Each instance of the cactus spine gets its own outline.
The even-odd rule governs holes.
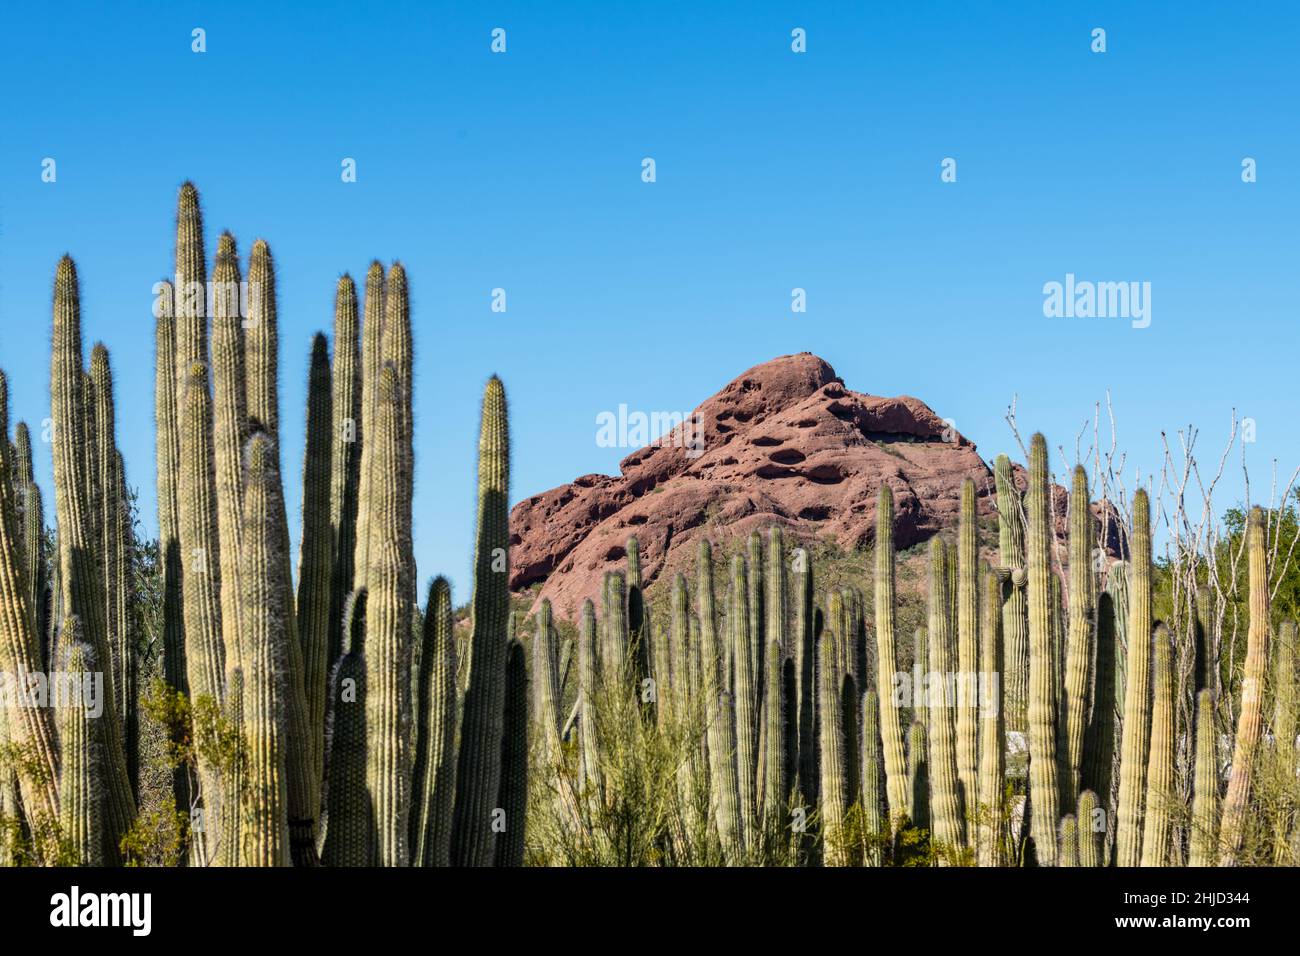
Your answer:
[[[508,515],[509,447],[505,389],[499,379],[493,375],[485,389],[479,447],[477,534],[472,605],[473,625],[470,652],[470,677],[464,705],[464,725],[459,754],[452,860],[459,866],[487,866],[493,862],[495,849],[491,818],[500,784],[507,616],[509,612]]]
[[[1246,657],[1241,688],[1241,700],[1230,775],[1222,810],[1220,854],[1220,866],[1235,866],[1243,843],[1248,800],[1250,793],[1257,749],[1262,732],[1262,711],[1265,676],[1269,654],[1269,586],[1267,562],[1267,530],[1263,511],[1256,505],[1250,512],[1247,531],[1248,592],[1250,612]]]
[[[1047,444],[1042,434],[1035,434],[1031,440],[1029,481],[1026,497],[1028,528],[1026,547],[1030,649],[1028,710],[1030,763],[1030,800],[1032,804],[1032,833],[1038,860],[1042,865],[1055,866],[1058,813],[1058,780],[1056,758],[1056,702],[1054,694],[1055,672],[1052,642],[1049,489]]]
[[[1141,865],[1148,867],[1163,867],[1169,863],[1171,816],[1172,806],[1176,796],[1174,777],[1175,740],[1174,685],[1171,639],[1168,631],[1162,623],[1155,629],[1152,665],[1153,701]]]
[[[1133,505],[1133,529],[1128,579],[1129,605],[1127,616],[1127,658],[1125,662],[1125,700],[1121,740],[1120,783],[1116,840],[1116,863],[1120,866],[1136,866],[1140,864],[1143,815],[1150,731],[1151,575],[1151,546],[1149,500],[1145,489],[1140,489],[1135,493]]]
[[[1219,768],[1214,709],[1214,693],[1207,688],[1197,694],[1194,787],[1192,805],[1192,830],[1190,837],[1189,865],[1196,867],[1215,866],[1218,860],[1219,786]]]

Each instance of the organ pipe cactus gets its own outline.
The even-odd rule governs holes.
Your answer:
[[[65,850],[78,866],[97,866],[102,862],[103,844],[98,723],[89,713],[90,703],[68,687],[57,702],[57,720],[62,760],[59,789],[60,821]],[[64,623],[65,639],[62,669],[80,684],[81,675],[89,674],[93,668],[93,652],[80,638],[80,624],[74,616]]]
[[[1135,866],[1140,864],[1144,804],[1150,732],[1151,572],[1151,545],[1149,500],[1145,489],[1139,489],[1134,495],[1131,561],[1128,572],[1129,609],[1127,615],[1127,657],[1125,663],[1125,698],[1120,760],[1120,785],[1117,810],[1116,863],[1121,866]]]
[[[333,592],[333,542],[330,509],[330,486],[332,415],[332,392],[328,347],[325,337],[318,333],[313,340],[309,367],[306,432],[303,472],[302,532],[300,552],[297,609],[297,632],[302,648],[304,689],[307,723],[311,737],[305,742],[313,782],[322,780],[324,771],[324,731],[330,644],[331,605]]]
[[[1003,609],[1005,650],[1006,692],[1009,713],[1008,725],[1015,729],[1023,729],[1028,698],[1029,643],[1027,597],[1023,582],[1016,584],[1017,576],[1013,575],[1012,581],[1015,585],[1008,593]],[[1015,486],[1009,457],[1001,455],[995,461],[995,476],[999,521],[999,561],[1002,566],[1013,570],[1026,568],[1025,536],[1021,497]]]
[[[1062,788],[1071,803],[1080,788],[1085,739],[1090,662],[1093,658],[1094,580],[1092,565],[1093,522],[1086,469],[1079,465],[1074,469],[1069,500],[1069,607],[1065,670],[1057,736],[1064,741],[1065,773]]]
[[[1030,651],[1028,712],[1030,763],[1029,798],[1032,803],[1032,832],[1037,858],[1042,865],[1055,865],[1059,800],[1056,749],[1054,656],[1052,647],[1050,541],[1048,454],[1046,442],[1042,434],[1035,434],[1031,440],[1029,481],[1026,497],[1028,528],[1026,544]]]
[[[593,603],[588,598],[582,606],[579,629],[578,652],[579,661],[580,753],[582,777],[588,790],[599,794],[602,782],[601,763],[597,718],[597,697],[599,690],[599,665],[597,649],[597,621]]]
[[[928,768],[928,750],[925,723],[915,719],[909,727],[908,746],[909,801],[908,816],[913,826],[921,830],[928,830],[930,825],[929,801],[930,795]]]
[[[84,493],[91,483],[86,454],[79,290],[75,264],[65,255],[56,269],[51,377],[53,450],[62,606],[66,614],[78,616],[96,661],[109,661],[102,600],[96,586],[101,579],[95,559],[95,519]],[[128,773],[122,723],[116,704],[111,668],[104,673],[104,711],[101,716],[104,736],[105,864],[118,863],[118,844],[135,816],[135,803]]]
[[[528,700],[526,658],[524,647],[518,639],[513,639],[509,646],[505,679],[505,705],[501,781],[496,823],[501,827],[495,850],[495,865],[499,867],[523,866],[526,823],[528,768]]]
[[[880,708],[875,691],[867,690],[862,697],[860,729],[860,801],[865,848],[864,860],[870,866],[880,866],[883,858],[883,839],[889,832],[886,813],[885,780],[879,731]]]
[[[338,281],[336,290],[332,366],[331,372],[332,402],[331,416],[330,521],[334,542],[328,661],[335,662],[341,652],[343,609],[354,580],[360,465],[360,404],[361,398],[358,307],[356,287],[352,278],[345,273]]]
[[[225,656],[230,667],[240,667],[242,659],[242,611],[240,606],[242,565],[243,452],[249,434],[248,425],[245,371],[244,317],[240,313],[238,289],[240,276],[235,239],[225,232],[219,239],[213,275],[215,294],[211,328],[213,406],[212,420],[217,536],[220,542],[221,622]]]
[[[844,827],[849,798],[846,776],[846,756],[844,752],[843,722],[840,716],[842,704],[841,689],[837,676],[836,634],[828,629],[820,639],[818,668],[819,706],[822,716],[820,721],[821,817],[824,861],[827,866],[846,866],[851,864],[851,855]]]
[[[1176,796],[1174,776],[1175,733],[1173,656],[1170,634],[1162,623],[1155,629],[1152,664],[1153,700],[1141,864],[1150,867],[1163,867],[1169,862],[1172,808]]]
[[[374,428],[374,416],[380,372],[383,365],[383,329],[385,309],[385,275],[381,264],[374,260],[368,268],[364,292],[364,319],[362,328],[359,439],[360,453],[358,483],[358,510],[356,524],[356,547],[354,558],[355,588],[364,587],[368,564],[369,532],[370,522],[369,507],[374,442],[369,438]]]
[[[904,750],[902,710],[892,693],[898,664],[894,611],[896,598],[895,585],[895,561],[893,527],[893,495],[889,485],[882,483],[878,497],[875,546],[875,597],[874,606],[877,648],[877,687],[879,692],[880,724],[889,813],[892,820],[907,815],[908,802],[907,769]]]
[[[176,327],[174,287],[165,281],[158,284],[155,337],[155,380],[156,464],[161,584],[163,599],[163,653],[165,678],[168,684],[182,692],[186,691],[187,669],[184,657],[184,635],[181,581],[183,574],[179,538],[180,511],[177,475],[181,456],[176,361]],[[185,776],[178,773],[175,786],[178,805],[188,805]]]
[[[534,699],[533,722],[537,732],[541,759],[544,766],[554,766],[560,757],[559,728],[560,685],[557,661],[556,634],[553,626],[551,606],[549,600],[542,600],[536,618],[536,627],[532,651],[532,680]],[[660,683],[667,694],[668,683],[666,679]],[[451,640],[450,631],[446,637]]]
[[[457,791],[453,837],[453,862],[463,866],[491,866],[495,852],[495,833],[491,826],[492,811],[497,805],[501,771],[500,744],[503,731],[506,632],[509,609],[509,537],[508,522],[509,444],[505,390],[499,378],[492,376],[485,389],[479,445],[478,506],[472,611],[473,630],[470,642],[470,676],[466,694],[457,776]]]
[[[366,714],[366,664],[364,650],[364,637],[366,629],[366,592],[362,590],[351,594],[345,603],[343,621],[343,653],[333,670],[330,683],[330,706],[328,780],[328,821],[321,859],[326,866],[365,866],[371,863],[372,810],[366,781],[367,739]]]
[[[263,867],[290,865],[285,739],[288,732],[284,677],[289,611],[280,571],[282,543],[276,518],[280,485],[272,439],[260,431],[249,440],[246,456],[243,544],[244,634],[247,647],[243,668],[243,728],[247,758],[247,772],[240,832],[242,865]]]
[[[736,767],[739,787],[741,823],[746,847],[751,849],[757,821],[758,727],[760,704],[756,679],[753,668],[756,657],[751,651],[753,618],[748,605],[749,591],[744,558],[738,555],[732,559],[728,625],[731,631],[731,651],[734,662],[734,700],[736,731]]]
[[[1099,801],[1097,794],[1091,790],[1085,790],[1080,793],[1077,815],[1079,850],[1079,865],[1083,867],[1099,867],[1103,865],[1106,826],[1105,821],[1106,814]]]
[[[372,435],[374,447],[368,580],[366,653],[367,671],[366,719],[367,723],[367,785],[374,811],[376,834],[375,861],[382,866],[409,865],[408,841],[411,708],[409,679],[412,608],[407,589],[401,529],[406,459],[402,451],[401,388],[395,368],[387,364],[381,373]],[[490,805],[497,806],[493,793]]]
[[[794,606],[794,661],[798,757],[797,772],[802,799],[809,804],[815,803],[817,794],[816,686],[814,681],[816,649],[814,594],[815,585],[813,572],[806,549],[800,548],[794,551],[795,561],[792,575]]]
[[[1216,865],[1218,858],[1219,809],[1219,763],[1217,751],[1217,735],[1214,712],[1214,693],[1207,688],[1198,692],[1195,717],[1196,722],[1194,784],[1191,812],[1191,823],[1189,865],[1199,867]]]
[[[1239,713],[1232,760],[1232,768],[1222,808],[1220,851],[1220,866],[1236,865],[1243,843],[1249,797],[1263,722],[1263,697],[1270,642],[1267,531],[1263,510],[1255,505],[1249,514],[1247,530],[1247,548],[1249,611],[1250,616]]]
[[[956,721],[958,774],[965,807],[973,808],[977,801],[978,791],[977,783],[979,743],[977,703],[969,691],[979,669],[980,649],[980,620],[979,613],[980,583],[975,482],[968,478],[962,484],[958,531],[957,586],[957,678]]]
[[[1005,858],[1002,834],[1005,791],[1005,741],[1004,688],[1002,681],[1002,666],[1004,646],[1002,631],[1004,596],[1009,586],[1009,573],[1003,569],[986,571],[983,583],[981,646],[979,670],[982,686],[987,686],[989,698],[979,700],[980,728],[978,818],[980,822],[977,846],[977,860],[980,866],[1000,866]]]
[[[456,755],[455,744],[458,712],[456,643],[450,585],[445,577],[434,578],[430,587],[424,619],[418,690],[418,720],[413,785],[412,832],[410,844],[415,865],[427,867],[450,865],[451,823],[455,790]],[[541,709],[549,715],[554,746],[558,748],[558,714],[553,706]],[[545,673],[539,670],[539,685],[551,684]],[[547,654],[546,644],[542,641],[540,654]]]
[[[948,563],[944,544],[937,536],[931,539],[931,563],[929,585],[929,678],[940,683],[937,688],[928,682],[928,758],[931,790],[930,807],[933,833],[938,842],[954,851],[965,845],[965,818],[959,781],[956,740],[955,701],[949,691],[949,676],[954,672],[953,649],[954,640],[949,593]]]

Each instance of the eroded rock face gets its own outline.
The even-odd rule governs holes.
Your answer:
[[[872,542],[880,483],[889,483],[894,493],[896,547],[904,549],[957,522],[963,480],[975,480],[981,517],[995,513],[993,474],[972,445],[921,400],[907,396],[885,398],[848,390],[827,362],[809,353],[779,357],[748,370],[698,407],[693,421],[655,445],[640,449],[621,461],[619,476],[589,475],[519,502],[512,511],[511,587],[516,590],[543,581],[540,597],[550,598],[556,614],[573,619],[585,598],[597,596],[604,571],[622,569],[627,539],[635,534],[640,546],[643,578],[648,586],[666,569],[676,572],[693,566],[697,537],[704,532],[718,544],[778,522],[796,539],[829,536],[847,549]],[[703,427],[702,448],[683,447]],[[1063,489],[1058,489],[1060,531],[1064,531]]]

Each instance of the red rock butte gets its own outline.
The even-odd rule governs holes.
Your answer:
[[[625,457],[618,476],[591,474],[519,502],[511,511],[511,589],[519,590],[544,582],[536,599],[549,598],[557,616],[574,619],[585,598],[597,599],[605,570],[624,570],[626,541],[634,535],[638,539],[644,585],[651,586],[664,570],[687,570],[693,566],[698,536],[706,533],[717,545],[778,523],[797,540],[831,537],[844,549],[858,548],[873,542],[879,487],[888,482],[894,494],[896,548],[908,548],[957,523],[962,483],[974,479],[980,516],[995,513],[994,476],[973,445],[921,400],[909,396],[883,397],[850,391],[828,363],[809,352],[779,357],[749,369],[696,408],[693,419],[664,438]],[[1058,533],[1064,533],[1065,490],[1057,488]],[[685,448],[703,425],[703,447]]]

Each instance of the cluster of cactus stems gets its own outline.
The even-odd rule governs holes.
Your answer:
[[[893,492],[886,483],[879,492],[874,562],[873,634],[867,635],[868,604],[854,587],[833,587],[818,601],[811,563],[780,526],[749,536],[726,562],[725,596],[719,599],[714,544],[700,540],[693,583],[681,572],[668,579],[667,621],[649,621],[649,609],[639,604],[658,704],[652,719],[662,728],[698,715],[700,739],[680,758],[679,793],[706,795],[706,828],[729,865],[793,860],[836,866],[898,863],[919,841],[936,864],[1099,866],[1233,863],[1233,800],[1251,789],[1241,770],[1261,748],[1269,654],[1263,513],[1255,508],[1248,522],[1251,628],[1234,763],[1223,797],[1213,690],[1200,689],[1185,752],[1179,745],[1177,646],[1167,626],[1153,619],[1151,513],[1146,491],[1135,494],[1127,560],[1097,560],[1098,527],[1084,469],[1074,469],[1068,495],[1066,566],[1056,566],[1047,442],[1035,434],[1022,492],[1005,457],[994,466],[999,527],[996,565],[981,560],[974,482],[964,485],[955,547],[936,536],[929,544],[928,624],[916,632],[908,672],[896,630]],[[549,601],[539,607],[533,653],[533,720],[543,748],[542,769],[560,771],[567,747],[577,752],[578,786],[599,803],[612,800],[598,700],[611,686],[635,694],[631,580],[640,581],[638,543],[631,539],[628,572],[608,571],[597,601],[585,601],[579,627],[577,705],[569,721],[560,723],[564,683],[555,666],[557,636]],[[1294,750],[1295,628],[1287,623],[1272,668],[1275,747]],[[1026,793],[1016,797],[1008,765],[1008,734],[1015,728],[1028,739]],[[1177,761],[1195,762],[1191,805],[1179,803]],[[1209,683],[1208,649],[1199,647],[1197,687]],[[673,830],[669,853],[687,838]]]
[[[187,182],[178,199],[174,276],[157,285],[155,386],[163,681],[190,701],[174,740],[191,742],[174,774],[175,807],[186,819],[190,866],[518,865],[523,863],[529,759],[529,672],[524,644],[507,630],[509,447],[504,387],[494,376],[485,389],[479,457],[478,534],[469,640],[459,649],[449,582],[435,578],[422,616],[417,605],[413,541],[413,341],[406,271],[370,265],[361,323],[355,283],[345,274],[335,288],[334,355],[324,333],[310,346],[300,545],[295,578],[282,478],[278,386],[280,348],[274,262],[267,242],[255,241],[247,258],[247,314],[240,313],[241,268],[235,238],[224,232],[217,241],[209,284],[199,193]],[[21,422],[10,444],[6,379],[0,385],[0,670],[22,674],[63,670],[103,673],[104,698],[98,718],[81,705],[5,708],[0,729],[0,819],[31,836],[27,861],[118,865],[135,821],[139,772],[139,715],[148,688],[140,687],[131,570],[136,542],[123,458],[117,448],[110,356],[99,344],[84,362],[77,269],[65,256],[55,273],[49,434],[54,466],[55,551],[47,554],[44,507],[33,474],[31,433]],[[468,658],[466,692],[457,677],[459,659]],[[0,863],[16,859],[7,838]]]
[[[685,736],[673,782],[683,821],[667,828],[655,853],[684,860],[701,832],[715,861],[885,865],[921,847],[938,864],[1101,866],[1234,865],[1243,852],[1260,754],[1267,748],[1296,763],[1295,624],[1270,628],[1267,526],[1257,507],[1246,525],[1249,627],[1229,774],[1221,775],[1217,669],[1203,592],[1193,621],[1195,713],[1181,716],[1178,641],[1153,615],[1152,515],[1147,492],[1135,492],[1125,560],[1097,562],[1098,531],[1085,469],[1074,468],[1068,495],[1068,563],[1058,566],[1047,441],[1035,434],[1023,480],[1003,455],[992,468],[998,527],[995,565],[982,560],[975,482],[963,484],[955,542],[930,541],[926,623],[909,642],[898,633],[893,489],[878,491],[872,598],[840,583],[819,596],[811,560],[780,525],[750,535],[727,558],[701,537],[693,574],[664,575],[668,613],[652,616],[638,540],[627,541],[625,569],[608,571],[578,614],[576,641],[564,641],[548,601],[539,602],[529,627],[510,610],[509,433],[505,388],[494,376],[484,390],[479,441],[476,540],[467,636],[459,637],[449,581],[435,577],[420,612],[412,537],[414,382],[409,283],[404,267],[370,264],[362,299],[346,274],[335,287],[333,342],[317,333],[310,345],[300,544],[295,577],[281,470],[276,275],[269,245],[258,239],[248,255],[249,314],[239,312],[240,259],[231,233],[217,239],[210,296],[198,192],[186,183],[179,196],[174,277],[158,285],[155,385],[163,680],[191,701],[194,726],[174,733],[200,742],[173,778],[177,808],[189,818],[189,864],[231,866],[519,866],[528,858],[530,789],[542,783],[550,801],[580,827],[579,803],[604,807],[623,783],[608,762],[619,745],[601,709],[612,699],[643,727]],[[51,375],[55,545],[49,549],[29,427],[19,422],[9,443],[7,380],[0,374],[0,661],[6,672],[103,671],[103,715],[72,704],[0,710],[0,819],[21,821],[37,862],[120,864],[137,809],[140,696],[131,569],[135,544],[125,464],[117,447],[110,354],[98,343],[84,362],[76,265],[66,256],[55,270]],[[1009,788],[1008,736],[1027,738],[1026,793]],[[1178,794],[1179,761],[1193,763],[1190,806]],[[571,766],[580,802],[554,783]],[[230,751],[201,743],[233,738]]]

